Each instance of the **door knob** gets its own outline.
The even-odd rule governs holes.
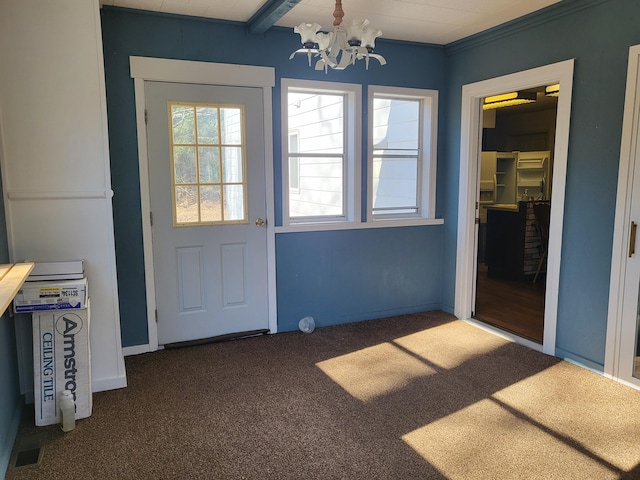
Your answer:
[[[262,227],[266,225],[266,221],[261,218],[257,218],[255,221],[255,225],[259,227]]]

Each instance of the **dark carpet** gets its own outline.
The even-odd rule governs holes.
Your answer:
[[[40,437],[45,448],[39,465],[9,469],[6,479],[528,479],[640,479],[640,393],[585,369],[514,344],[438,311],[315,329],[313,334],[293,332],[157,352],[126,358],[128,388],[94,394],[93,416],[78,421],[75,431],[63,434],[57,426],[33,427],[33,415],[26,415],[14,450]]]

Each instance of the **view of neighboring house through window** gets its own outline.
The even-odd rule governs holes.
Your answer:
[[[323,82],[314,82],[283,79],[283,128],[288,136],[283,143],[284,151],[283,172],[283,197],[284,223],[338,222],[353,221],[355,216],[358,179],[355,160],[357,144],[355,134],[357,101],[360,97],[360,86]]]
[[[295,167],[289,171],[290,183],[292,178],[297,185],[291,185],[297,192],[290,191],[289,213],[291,218],[329,216],[344,217],[343,191],[344,167],[344,95],[289,91],[289,128],[297,130],[297,144],[293,146],[298,150],[289,152],[290,165]]]
[[[437,109],[437,92],[434,91],[371,86],[369,107],[370,117],[369,144],[369,218],[377,219],[434,218],[435,183],[435,148]]]
[[[373,214],[387,213],[396,214],[418,213],[418,182],[420,166],[419,133],[419,101],[374,97],[373,124],[373,203]]]
[[[173,209],[175,226],[207,225],[225,223],[246,223],[248,219],[246,208],[246,190],[244,132],[244,115],[243,106],[225,105],[170,103],[170,128],[171,156],[173,176]]]

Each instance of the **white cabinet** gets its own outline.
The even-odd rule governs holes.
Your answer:
[[[480,174],[480,204],[500,204],[515,205],[517,200],[516,181],[516,168],[518,157],[518,152],[482,152]]]
[[[482,152],[480,171],[480,192],[479,197],[480,205],[515,205],[518,201],[532,198],[536,200],[548,200],[550,196],[550,157],[551,151],[535,151],[533,152]]]
[[[536,200],[548,200],[550,197],[550,151],[536,151],[534,152],[519,152],[517,164],[517,194],[519,199],[532,198]]]

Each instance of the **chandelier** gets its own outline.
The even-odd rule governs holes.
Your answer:
[[[334,13],[334,29],[330,32],[323,31],[321,26],[317,23],[302,23],[294,28],[294,32],[300,34],[303,47],[292,53],[289,59],[293,59],[296,54],[302,53],[307,55],[310,67],[312,63],[312,57],[319,57],[315,65],[315,70],[323,70],[327,73],[328,68],[342,70],[364,58],[367,70],[369,65],[369,58],[375,58],[382,65],[386,65],[386,60],[380,54],[373,54],[375,39],[382,35],[381,31],[369,25],[369,21],[365,19],[356,19],[346,22],[346,26],[341,25],[344,13],[341,0],[336,0]]]

